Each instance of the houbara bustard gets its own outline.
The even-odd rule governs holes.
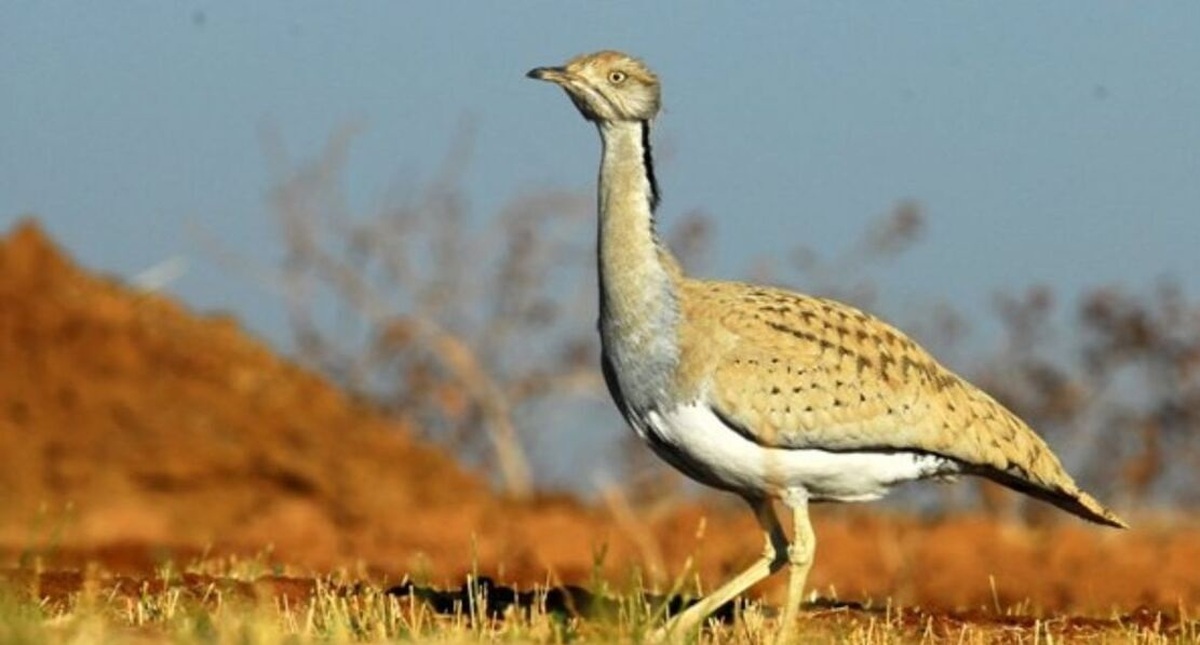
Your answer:
[[[598,250],[602,368],[609,390],[624,418],[659,457],[702,484],[738,494],[749,503],[767,537],[764,554],[750,567],[670,621],[660,634],[686,635],[699,626],[712,611],[787,564],[791,572],[779,634],[786,639],[798,612],[816,544],[808,513],[809,502],[874,500],[901,482],[966,474],[985,477],[1095,523],[1124,528],[1123,521],[1078,487],[1045,442],[1022,421],[987,394],[946,369],[907,336],[885,322],[846,304],[765,286],[688,278],[655,233],[654,214],[659,198],[651,151],[651,124],[660,109],[660,80],[643,62],[616,51],[603,51],[574,58],[562,66],[533,68],[527,76],[560,85],[584,117],[595,124],[603,141],[598,190],[599,229]],[[789,542],[771,502],[778,499],[793,512],[793,537]]]

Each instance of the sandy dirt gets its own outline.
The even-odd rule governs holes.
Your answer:
[[[228,554],[262,554],[302,576],[348,566],[384,584],[418,573],[433,583],[455,588],[473,566],[505,583],[584,583],[592,578],[596,553],[605,549],[604,576],[620,585],[636,564],[651,582],[668,583],[692,557],[701,581],[711,586],[750,562],[762,546],[752,520],[740,507],[705,500],[666,509],[635,509],[631,519],[562,495],[520,502],[502,499],[443,451],[414,439],[411,422],[387,418],[277,354],[227,316],[196,314],[168,297],[138,292],[79,268],[33,224],[27,221],[0,238],[0,566],[8,579],[26,579],[32,566],[59,582],[77,580],[87,566],[111,576],[149,576],[167,560],[181,563]],[[1066,611],[1097,615],[1200,608],[1200,525],[1184,518],[1133,517],[1135,530],[1119,533],[1067,519],[1036,528],[1005,524],[981,515],[920,519],[863,507],[852,510],[817,508],[813,517],[820,544],[810,582],[820,595],[850,601],[895,603],[962,612],[1026,602],[1032,612]],[[770,600],[782,591],[778,580],[757,589]]]

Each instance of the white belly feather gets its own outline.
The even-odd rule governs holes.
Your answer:
[[[812,501],[864,501],[879,498],[894,484],[923,478],[949,475],[958,471],[957,463],[936,455],[903,451],[834,452],[818,449],[787,449],[766,447],[751,441],[729,427],[704,403],[694,403],[661,413],[652,411],[644,418],[647,428],[638,428],[639,432],[662,457],[702,483],[730,490],[781,496],[787,491],[803,494]]]

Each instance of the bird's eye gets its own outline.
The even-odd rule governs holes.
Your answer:
[[[621,83],[626,80],[627,76],[624,72],[617,70],[613,70],[608,75],[608,79],[610,83],[615,85]]]

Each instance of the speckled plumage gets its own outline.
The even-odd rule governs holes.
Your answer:
[[[789,638],[816,545],[807,510],[810,501],[862,501],[876,498],[901,482],[968,474],[987,477],[1094,522],[1120,527],[1124,522],[1077,486],[1044,441],[1000,403],[946,369],[903,333],[884,322],[845,304],[770,287],[689,279],[655,234],[653,212],[660,198],[652,164],[650,125],[662,102],[657,77],[642,62],[618,52],[606,51],[574,58],[563,66],[533,69],[528,76],[561,85],[582,115],[597,126],[603,144],[598,191],[599,235],[600,329],[604,377],[623,417],[660,457],[699,482],[741,495],[750,504],[766,535],[764,555],[746,570],[677,617],[659,635],[695,629],[711,611],[786,564],[791,572],[780,638]],[[793,539],[787,539],[770,503],[776,498],[793,511]]]
[[[909,450],[945,456],[963,464],[966,472],[991,477],[1096,522],[1122,527],[1123,522],[1077,486],[1046,443],[1026,424],[990,396],[945,368],[911,339],[887,323],[846,304],[778,289],[730,282],[712,282],[682,278],[680,285],[683,313],[678,333],[682,358],[677,372],[681,398],[703,397],[738,430],[763,446],[785,448],[820,448],[832,451]]]

